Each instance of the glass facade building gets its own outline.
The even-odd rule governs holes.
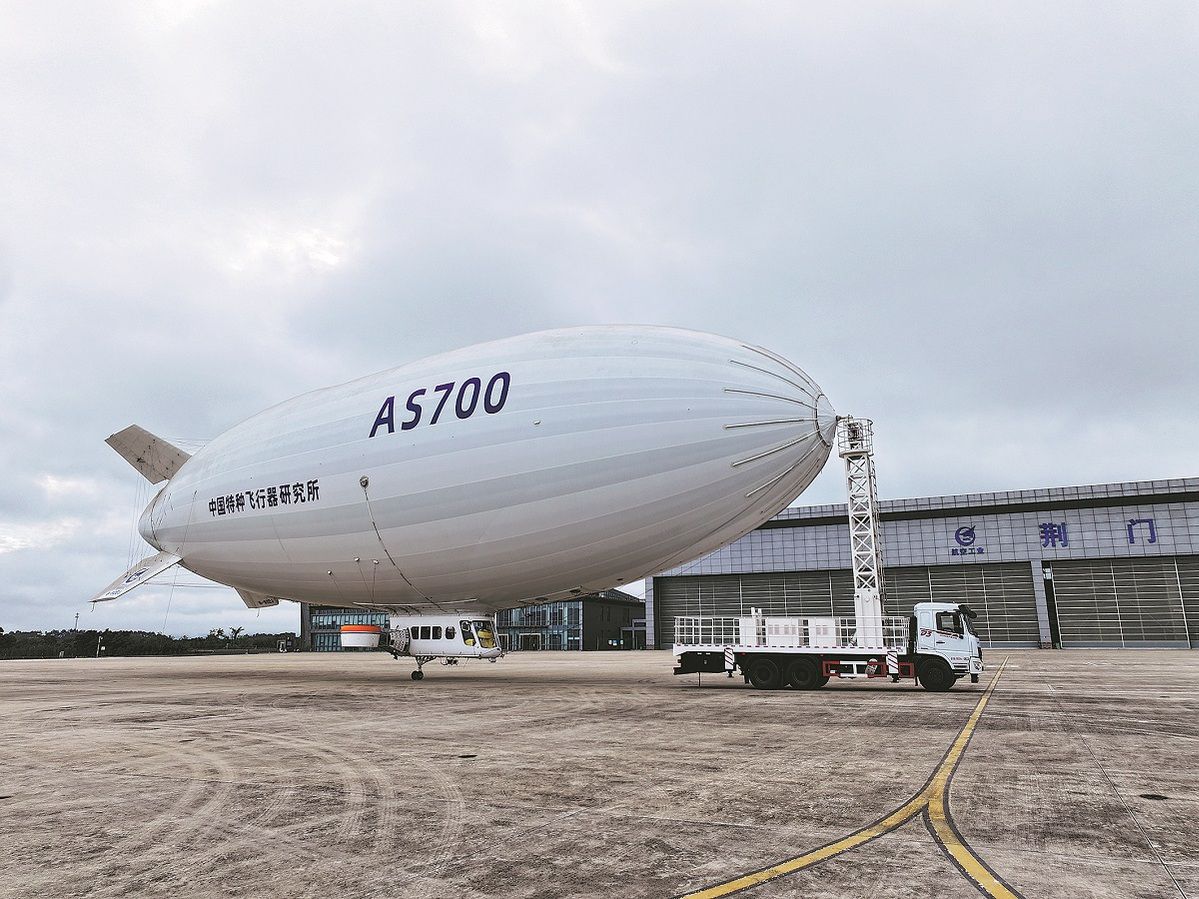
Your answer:
[[[609,590],[572,599],[508,609],[497,613],[497,635],[505,651],[524,650],[601,650],[645,647],[644,600],[619,590]],[[361,609],[350,609],[301,603],[301,646],[316,651],[341,651],[340,627],[347,624],[378,625],[383,629],[383,645],[386,645],[390,621],[388,613]]]
[[[504,610],[497,613],[497,628],[505,650],[601,650],[645,648],[644,631],[644,601],[623,591],[613,589],[576,598]]]
[[[388,613],[362,609],[349,609],[314,605],[301,603],[301,646],[316,651],[341,651],[340,626],[348,624],[381,626],[385,635],[389,627],[389,618]]]
[[[573,599],[504,610],[497,613],[497,629],[506,650],[579,650],[583,648],[582,639],[583,602]]]

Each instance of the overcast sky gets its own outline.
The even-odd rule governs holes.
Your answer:
[[[880,495],[892,497],[1199,475],[1199,76],[1199,6],[1190,3],[497,3],[170,3],[0,3],[0,627],[84,627],[132,627],[192,634],[241,624],[251,632],[297,627],[298,606],[253,613],[230,590],[150,586],[92,611],[84,601],[152,548],[133,538],[133,523],[152,491],[102,440],[132,422],[192,449],[249,415],[296,394],[462,345],[549,327],[635,321],[707,330],[766,345],[808,370],[840,410],[876,420]],[[845,491],[835,457],[800,502],[840,502]]]

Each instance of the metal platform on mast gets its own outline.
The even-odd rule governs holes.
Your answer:
[[[855,613],[858,624],[857,642],[861,646],[877,646],[882,642],[884,590],[877,518],[877,492],[872,443],[873,433],[872,420],[846,416],[839,419],[837,434],[838,453],[845,462],[848,499],[851,556],[854,584]]]

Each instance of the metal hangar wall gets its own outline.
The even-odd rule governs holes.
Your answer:
[[[921,600],[967,601],[979,614],[976,625],[985,644],[998,647],[1199,647],[1199,478],[1192,478],[883,501],[879,504],[885,591],[885,614],[906,614]],[[847,513],[844,504],[790,508],[728,547],[647,580],[647,642],[667,649],[672,643],[675,615],[739,615],[756,606],[775,616],[851,616],[854,610]]]

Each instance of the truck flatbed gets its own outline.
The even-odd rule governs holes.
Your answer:
[[[983,669],[978,641],[969,623],[974,614],[967,606],[945,603],[920,603],[909,617],[877,617],[864,624],[851,617],[767,617],[754,608],[749,616],[731,617],[683,616],[675,619],[675,674],[734,672],[739,670],[748,684],[763,690],[787,686],[799,689],[821,688],[831,678],[864,678],[917,679],[927,690],[946,690],[967,674],[975,683]]]

